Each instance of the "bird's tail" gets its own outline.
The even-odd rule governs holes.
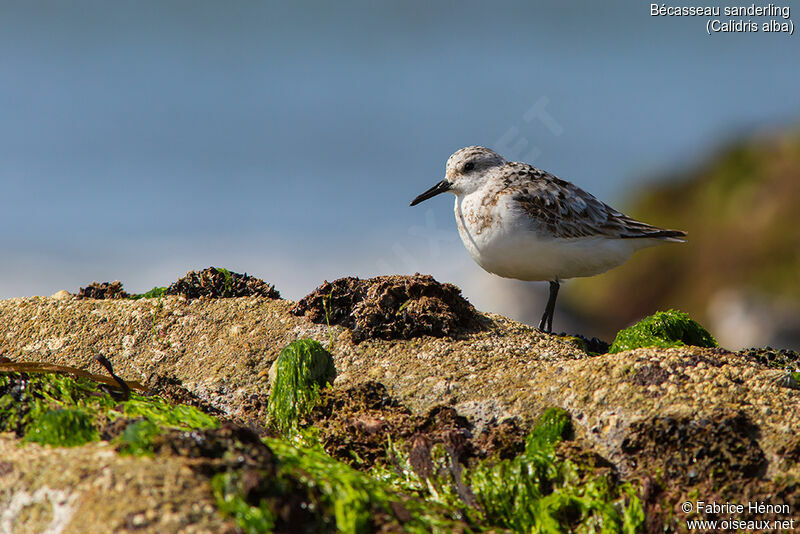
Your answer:
[[[671,242],[686,242],[683,238],[687,236],[687,232],[678,230],[653,229],[655,230],[625,234],[621,235],[620,238],[631,239],[658,239]]]

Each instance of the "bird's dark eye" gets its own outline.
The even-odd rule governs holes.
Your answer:
[[[468,172],[474,169],[475,164],[472,162],[468,162],[464,165],[463,170],[464,172]]]

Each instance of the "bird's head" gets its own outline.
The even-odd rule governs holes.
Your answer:
[[[484,181],[485,173],[493,167],[498,167],[503,165],[507,162],[503,157],[490,149],[480,146],[470,146],[458,150],[449,157],[446,166],[445,178],[428,190],[418,196],[411,202],[411,207],[443,192],[452,192],[458,196],[471,193],[479,188]]]

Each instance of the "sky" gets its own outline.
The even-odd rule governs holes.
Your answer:
[[[326,279],[419,271],[456,284],[481,309],[513,315],[519,312],[506,296],[517,287],[482,271],[469,257],[457,236],[449,194],[410,208],[409,201],[442,178],[447,157],[461,146],[483,144],[511,159],[533,163],[581,186],[615,207],[660,174],[692,167],[724,143],[748,132],[796,124],[800,116],[800,37],[783,34],[707,34],[703,17],[651,17],[647,2],[553,2],[289,2],[69,2],[0,2],[0,299],[75,290],[93,281],[121,280],[129,291],[140,292],[172,282],[190,270],[214,265],[252,274],[274,283],[286,298],[299,299]]]

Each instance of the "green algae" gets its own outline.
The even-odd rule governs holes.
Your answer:
[[[308,414],[318,400],[320,389],[333,382],[336,373],[331,354],[318,342],[306,338],[291,343],[284,348],[275,364],[275,380],[272,387],[268,404],[268,421],[285,436],[297,429],[299,419]]]
[[[153,455],[153,448],[156,438],[161,435],[163,431],[158,425],[147,419],[143,419],[129,424],[119,437],[119,452],[124,455],[149,456]]]
[[[269,449],[258,463],[232,463],[210,480],[220,513],[233,518],[244,532],[278,531],[297,524],[305,531],[371,532],[378,530],[417,532],[567,531],[599,532],[606,531],[634,532],[642,522],[641,503],[631,485],[618,483],[606,473],[589,473],[578,462],[558,457],[555,447],[572,433],[568,413],[553,408],[544,413],[528,436],[524,453],[511,460],[484,460],[467,469],[441,443],[432,447],[432,471],[420,477],[400,444],[389,444],[394,465],[380,465],[365,473],[331,457],[320,447],[313,428],[291,434],[289,438],[263,438],[262,443]],[[60,446],[72,446],[99,439],[100,430],[110,425],[125,428],[116,440],[121,454],[149,455],[166,429],[215,428],[217,420],[189,406],[172,406],[159,397],[145,397],[134,393],[122,402],[89,380],[54,374],[31,375],[0,373],[0,428],[7,429],[12,420],[26,440]],[[331,379],[330,372],[307,373],[302,376]]]
[[[55,373],[30,374],[12,372],[0,374],[0,431],[11,431],[24,438],[31,431],[36,430],[42,442],[57,444],[58,438],[47,431],[48,426],[58,418],[72,419],[82,436],[87,436],[83,423],[77,422],[84,417],[75,414],[79,411],[93,419],[95,413],[112,409],[116,402],[109,394],[100,389],[97,384],[87,379],[75,378]],[[71,410],[72,414],[53,415],[51,412],[59,410]],[[66,438],[67,443],[73,441]],[[83,440],[78,436],[77,441]]]
[[[463,467],[456,463],[442,444],[438,443],[431,447],[428,467],[422,474],[418,473],[419,467],[412,462],[408,443],[390,441],[387,447],[387,456],[392,460],[390,464],[377,464],[370,469],[368,473],[373,479],[380,481],[389,492],[406,496],[416,503],[423,503],[427,506],[438,509],[441,520],[461,523],[464,532],[480,532],[486,530],[486,526],[478,512],[473,508],[478,506],[470,489],[463,484]],[[422,518],[423,524],[426,518]]]
[[[257,505],[252,505],[248,502],[245,490],[242,487],[242,478],[237,472],[224,472],[216,475],[212,478],[211,484],[219,511],[224,515],[235,519],[239,527],[247,534],[258,534],[275,531],[275,517],[268,499],[260,499]]]
[[[557,457],[556,445],[571,434],[571,422],[568,414],[562,410],[553,408],[545,411],[527,438],[525,451],[516,458],[495,463],[483,462],[467,474],[467,479],[483,511],[483,520],[494,526],[510,529],[515,532],[636,532],[644,522],[643,507],[635,489],[628,483],[616,485],[606,472],[580,474],[587,469],[574,460]]]
[[[529,435],[526,443],[526,447],[534,447],[538,449],[543,449],[570,437],[573,432],[571,418],[565,410],[553,407],[544,411]]]
[[[266,441],[280,461],[284,472],[296,477],[321,495],[320,504],[324,512],[335,519],[336,529],[341,532],[352,533],[370,532],[374,530],[376,516],[381,516],[384,522],[401,524],[405,532],[452,532],[459,522],[450,511],[436,503],[419,501],[397,492],[390,486],[331,457],[319,447],[304,447],[296,448],[284,441],[271,439]]]
[[[555,447],[572,433],[570,416],[562,410],[553,408],[544,412],[526,439],[526,450],[514,459],[499,461],[487,458],[471,468],[459,468],[442,446],[436,445],[431,448],[431,469],[425,478],[417,474],[408,457],[396,444],[390,447],[395,466],[376,466],[370,473],[395,490],[410,495],[425,502],[433,502],[451,512],[452,517],[462,517],[475,533],[505,529],[515,532],[637,532],[644,521],[643,506],[634,487],[630,483],[619,484],[604,471],[594,471],[574,460],[558,457]]]
[[[553,447],[532,434],[527,441],[525,452],[512,460],[505,460],[493,465],[480,465],[469,474],[469,483],[483,512],[483,520],[492,525],[516,532],[635,532],[644,522],[643,506],[631,484],[616,485],[607,474],[599,473],[582,479],[579,465],[571,460],[557,458]]]
[[[131,300],[147,299],[156,298],[160,298],[164,296],[168,287],[161,287],[157,286],[144,293],[138,294],[134,294],[128,297]]]
[[[577,462],[557,457],[556,446],[572,433],[568,413],[553,408],[543,414],[529,435],[524,453],[511,460],[485,460],[467,469],[441,443],[432,447],[432,471],[420,477],[400,444],[388,444],[395,464],[361,472],[331,457],[320,447],[313,428],[290,434],[290,439],[263,438],[271,453],[262,464],[233,463],[210,479],[220,513],[233,518],[244,532],[278,531],[298,520],[304,531],[360,533],[379,530],[413,532],[496,532],[502,530],[560,532],[634,532],[643,522],[642,506],[633,487],[603,473],[584,474],[586,468]],[[0,430],[17,428],[26,440],[67,447],[99,439],[100,430],[114,422],[124,429],[117,439],[122,454],[151,455],[154,445],[166,429],[216,428],[216,419],[186,405],[172,406],[162,399],[134,394],[122,402],[91,381],[57,374],[26,375],[5,372],[0,375]],[[332,366],[312,365],[310,352],[321,347],[305,342],[293,346],[297,374],[319,387],[332,379]]]
[[[187,431],[197,429],[215,428],[218,424],[215,418],[194,407],[182,404],[174,405],[160,397],[154,396],[148,397],[132,396],[129,400],[122,404],[122,413],[129,418],[143,418],[161,427]]]
[[[290,498],[303,503],[304,518],[291,517],[306,526],[305,531],[334,531],[353,534],[372,531],[445,532],[638,532],[644,524],[643,507],[636,488],[629,483],[621,483],[605,469],[595,469],[557,454],[557,445],[572,434],[570,415],[559,409],[550,409],[543,414],[528,436],[525,451],[512,460],[486,459],[467,469],[450,456],[454,452],[438,443],[431,448],[430,469],[420,476],[414,461],[399,443],[388,443],[391,465],[379,464],[365,473],[331,457],[318,445],[313,445],[315,434],[296,434],[294,440],[263,438],[276,460],[274,471],[261,473],[260,491],[254,491],[243,471],[227,471],[214,477],[212,484],[219,508],[225,514],[234,518],[245,533],[281,530],[281,514]]]
[[[636,324],[619,332],[609,350],[610,353],[616,353],[637,348],[646,347],[669,348],[690,345],[701,347],[717,347],[718,344],[708,331],[686,314],[675,310],[670,310],[666,312],[658,312],[641,320]]]
[[[261,472],[262,484],[254,493],[252,486],[246,488],[244,483],[245,475],[238,470],[217,474],[211,482],[219,509],[225,514],[234,518],[244,532],[265,532],[280,530],[281,512],[287,501],[301,502],[302,516],[292,515],[292,527],[297,531],[320,532],[365,533],[379,530],[424,533],[470,532],[466,525],[457,518],[458,514],[436,503],[423,501],[398,492],[390,485],[331,457],[318,446],[297,445],[285,439],[265,438],[264,442],[274,454],[278,464],[274,473]]]
[[[31,374],[11,372],[0,373],[0,431],[10,431],[27,440],[55,446],[75,446],[100,439],[100,430],[120,419],[143,419],[155,427],[183,430],[211,428],[218,426],[217,420],[195,408],[184,405],[171,405],[159,396],[144,396],[135,392],[130,393],[129,398],[122,400],[108,392],[103,385],[85,378],[75,377],[57,373],[41,373]]]
[[[88,413],[79,409],[55,409],[46,411],[42,415],[31,422],[27,429],[25,437],[26,441],[55,446],[69,447],[78,446],[98,439],[98,433],[93,423],[92,416]]]

